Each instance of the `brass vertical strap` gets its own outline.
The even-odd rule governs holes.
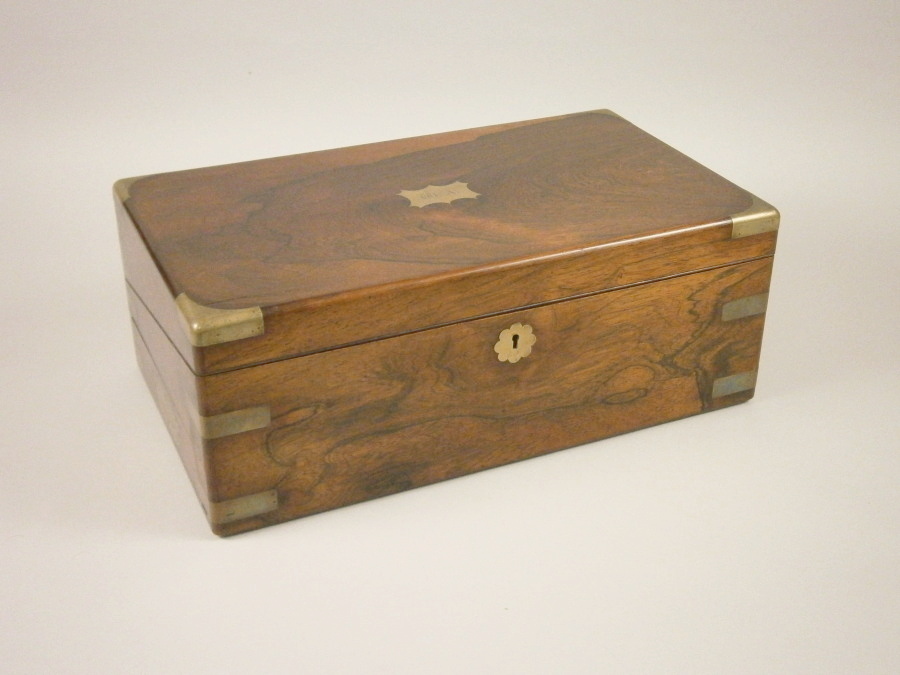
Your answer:
[[[756,384],[757,375],[757,371],[748,371],[719,378],[714,380],[711,395],[714,399],[754,389]]]
[[[200,425],[201,436],[205,439],[213,439],[267,427],[271,421],[271,413],[268,406],[258,406],[228,412],[211,416],[200,416]]]
[[[279,505],[278,491],[273,489],[220,502],[211,502],[209,506],[209,519],[212,524],[224,524],[256,516],[276,510]]]

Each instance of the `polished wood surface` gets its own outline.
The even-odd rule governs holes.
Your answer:
[[[209,501],[208,477],[206,467],[207,449],[198,429],[198,379],[186,366],[182,359],[139,298],[129,286],[127,292],[132,324],[135,351],[140,369],[180,456],[191,483],[204,509],[208,509]]]
[[[195,364],[200,351],[193,348],[184,329],[171,286],[154,259],[125,207],[119,199],[114,198],[120,245],[127,286],[146,308],[176,348],[181,357],[191,370],[197,370]],[[131,316],[135,318],[135,298],[129,297],[129,302],[132,309]]]
[[[612,114],[597,112],[136,179],[116,203],[138,360],[215,532],[227,535],[361,501],[744,401],[754,394],[776,231],[734,238],[731,218],[755,202],[751,195]],[[207,306],[226,309],[260,305],[264,319],[264,334],[205,347],[192,346],[173,298],[182,293]],[[538,339],[530,354],[516,363],[500,362],[493,347],[502,331],[517,323],[528,324]],[[417,208],[398,192],[460,181],[479,196]]]
[[[449,323],[497,312],[774,253],[775,232],[732,241],[729,218],[751,205],[751,195],[615,115],[597,112],[147,177],[134,181],[119,220],[137,231],[122,238],[139,241],[172,297],[183,291],[200,304],[222,308],[262,306],[267,330],[263,336],[197,351],[172,334],[183,356],[197,373],[211,373]],[[415,208],[399,191],[464,181],[481,196]],[[147,302],[171,335],[177,323],[159,292],[128,276],[141,296],[161,296]],[[125,274],[145,277],[134,264]]]
[[[197,379],[203,414],[216,414],[267,403],[273,409],[270,427],[207,441],[211,500],[221,501],[276,488],[281,506],[271,513],[216,527],[219,534],[229,534],[369,499],[747,400],[753,389],[713,399],[715,379],[757,370],[764,315],[723,322],[722,309],[727,302],[768,291],[771,258],[388,339]],[[530,324],[538,339],[529,356],[514,364],[499,361],[493,347],[501,331],[517,322]]]
[[[354,148],[355,163],[341,150],[328,151],[330,162],[310,170],[301,154],[282,169],[265,161],[151,176],[131,184],[128,207],[160,265],[175,287],[202,304],[218,307],[269,306],[342,293],[479,266],[585,247],[674,229],[726,221],[751,203],[747,193],[622,119],[612,115],[590,113],[497,130],[486,128],[472,140],[460,143],[454,138],[433,137],[436,147],[389,156]],[[464,181],[482,196],[416,209],[399,191]]]

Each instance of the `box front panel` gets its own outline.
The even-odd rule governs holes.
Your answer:
[[[763,259],[307,356],[201,378],[201,414],[214,417],[268,408],[270,421],[264,426],[207,440],[211,498],[217,503],[260,505],[266,503],[267,512],[243,517],[240,513],[213,525],[220,534],[230,534],[392,493],[747,400],[753,395],[772,260]]]

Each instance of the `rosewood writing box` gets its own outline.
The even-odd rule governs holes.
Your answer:
[[[754,391],[779,215],[774,208],[606,110],[341,149],[121,180],[114,188],[137,359],[215,533],[229,535],[749,400]]]

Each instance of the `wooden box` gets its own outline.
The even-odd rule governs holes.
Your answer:
[[[745,401],[753,396],[779,216],[775,209],[607,110],[340,149],[121,180],[114,188],[138,361],[215,533],[228,535],[361,501]]]

